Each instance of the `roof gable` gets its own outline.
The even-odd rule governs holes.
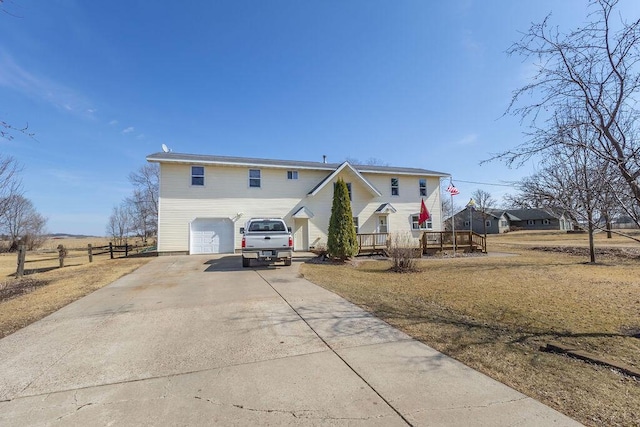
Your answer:
[[[310,196],[314,196],[324,188],[328,183],[332,182],[337,175],[344,170],[348,170],[352,172],[362,183],[369,191],[371,193],[375,196],[381,197],[382,195],[379,191],[348,162],[344,162],[330,174],[313,188],[307,195]]]

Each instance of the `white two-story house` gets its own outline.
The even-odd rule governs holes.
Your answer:
[[[334,183],[341,177],[347,184],[350,191],[355,225],[358,233],[380,233],[411,232],[417,239],[422,229],[441,231],[442,223],[440,193],[440,179],[450,175],[426,169],[329,163],[201,155],[160,152],[148,156],[146,160],[160,164],[159,216],[158,221],[158,250],[159,254],[180,253],[198,254],[207,253],[232,253],[240,248],[241,240],[240,228],[252,217],[282,217],[293,231],[295,249],[302,251],[326,244],[332,204]],[[422,199],[431,215],[427,223],[417,224]]]

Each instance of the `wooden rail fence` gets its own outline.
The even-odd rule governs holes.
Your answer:
[[[66,248],[62,244],[57,247],[58,255],[54,257],[31,259],[26,259],[27,251],[23,244],[18,247],[16,277],[22,277],[25,273],[25,264],[32,263],[39,263],[53,261],[58,261],[58,267],[48,267],[45,269],[62,268],[65,264],[65,260],[76,258],[83,258],[87,256],[90,263],[94,261],[94,256],[109,254],[110,259],[127,257],[134,253],[140,253],[151,247],[147,245],[114,245],[111,241],[108,245],[100,246],[94,246],[88,243],[86,255],[81,255],[69,256]]]

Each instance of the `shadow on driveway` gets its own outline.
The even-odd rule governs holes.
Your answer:
[[[282,261],[276,264],[270,264],[266,262],[260,262],[256,260],[251,260],[251,267],[242,267],[242,259],[240,255],[229,255],[218,258],[207,260],[204,264],[209,266],[203,271],[208,272],[221,272],[240,271],[263,270],[275,270],[285,268],[291,268],[287,266],[284,266]],[[311,257],[293,257],[293,263],[302,263],[307,261]]]

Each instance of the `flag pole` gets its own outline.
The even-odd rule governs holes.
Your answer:
[[[451,201],[451,208],[452,228],[453,253],[454,258],[456,255],[456,245],[455,224],[454,210],[453,201],[453,193],[450,193]],[[450,181],[451,186],[452,185],[452,181]]]

